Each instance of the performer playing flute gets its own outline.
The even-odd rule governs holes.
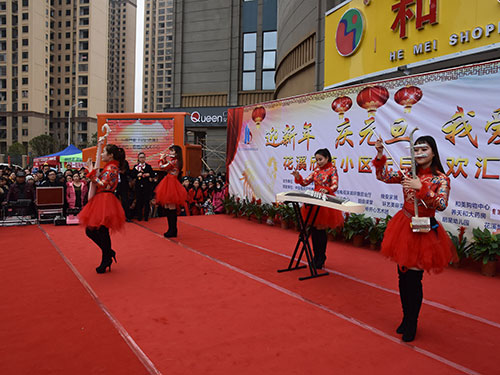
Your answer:
[[[102,161],[107,163],[99,176],[98,171],[98,166],[94,168],[90,159],[87,165],[89,172],[88,176],[97,186],[97,190],[95,194],[84,207],[78,216],[80,223],[86,226],[86,234],[90,238],[99,246],[102,252],[102,258],[101,263],[96,269],[96,273],[105,273],[107,268],[111,271],[112,258],[116,260],[116,253],[111,247],[111,242],[109,230],[117,231],[123,228],[125,221],[125,216],[124,211],[120,202],[114,194],[118,183],[119,170],[122,168],[125,160],[125,153],[123,149],[109,143],[104,149],[101,156]]]
[[[295,178],[295,182],[303,186],[306,186],[314,182],[314,190],[323,193],[333,195],[338,188],[338,176],[336,168],[332,163],[331,155],[328,149],[320,149],[315,152],[316,168],[307,178],[303,179],[297,170],[291,173]],[[313,245],[314,257],[314,263],[317,270],[323,268],[326,258],[327,233],[325,229],[330,228],[342,227],[344,221],[343,214],[337,210],[324,207],[320,207],[314,225],[311,229],[311,236]],[[306,217],[305,207],[302,207],[302,217]]]
[[[386,157],[383,153],[383,141],[379,138],[376,142],[377,156],[372,162],[376,170],[377,179],[386,183],[401,183],[403,187],[404,207],[389,221],[381,247],[381,253],[398,263],[399,287],[400,296],[403,312],[403,319],[396,332],[403,335],[402,340],[406,342],[414,341],[417,328],[417,322],[423,298],[422,281],[423,271],[440,272],[448,265],[453,256],[453,244],[441,224],[437,222],[434,216],[436,210],[441,211],[446,210],[450,189],[450,180],[445,174],[440,161],[438,150],[435,140],[430,136],[422,136],[417,139],[414,145],[414,159],[416,163],[416,176],[411,176],[400,171],[388,171],[386,164]],[[430,217],[430,228],[428,232],[416,232],[411,228],[412,219],[415,215],[416,206],[418,210],[418,217]]]
[[[178,178],[183,166],[182,151],[181,147],[177,145],[173,145],[169,147],[167,154],[160,154],[159,167],[167,172],[166,176],[161,181],[155,189],[156,197],[156,201],[158,204],[166,206],[167,210],[166,209],[168,224],[168,231],[164,233],[164,237],[168,238],[173,237],[177,237],[177,205],[185,205],[187,197],[187,192],[180,183]]]

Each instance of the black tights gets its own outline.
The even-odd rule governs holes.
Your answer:
[[[103,257],[108,256],[111,252],[111,241],[108,227],[101,226],[97,228],[93,227],[86,227],[86,235],[96,243],[102,251]]]

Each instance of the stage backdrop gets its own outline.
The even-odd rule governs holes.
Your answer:
[[[137,156],[140,151],[146,153],[146,162],[152,165],[153,169],[157,167],[160,153],[165,152],[169,146],[174,143],[174,119],[113,119],[109,118],[107,122],[111,129],[111,133],[108,138],[108,143],[120,145],[125,150],[127,160],[131,167],[137,163]]]
[[[447,210],[438,214],[438,218],[452,231],[458,226],[472,228],[478,226],[494,229],[500,226],[500,105],[500,60],[488,63],[345,88],[296,97],[230,110],[228,118],[228,165],[230,193],[242,197],[255,197],[267,202],[274,202],[277,192],[308,189],[295,184],[291,172],[296,169],[306,178],[315,166],[314,153],[319,148],[329,148],[340,176],[338,195],[366,205],[366,212],[372,216],[383,217],[387,214],[393,215],[403,206],[402,185],[389,185],[376,180],[371,161],[376,154],[374,144],[377,133],[382,137],[398,164],[409,166],[409,133],[417,126],[419,130],[413,135],[415,139],[422,135],[431,135],[437,140],[442,164],[451,181],[451,194]]]

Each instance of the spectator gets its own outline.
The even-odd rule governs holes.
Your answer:
[[[26,184],[26,176],[24,171],[18,171],[16,174],[16,181],[9,190],[7,198],[7,202],[13,202],[21,200],[30,200],[32,205],[35,197],[35,190],[33,184]],[[31,214],[32,212],[32,206],[28,207],[21,207],[17,209],[17,213],[22,215]]]
[[[129,164],[127,160],[125,160],[121,169],[120,168],[119,181],[117,186],[116,195],[118,199],[120,199],[123,208],[125,213],[126,221],[130,222],[132,217],[131,214],[129,199],[129,185],[131,178],[131,173]]]
[[[203,214],[203,210],[202,206],[204,202],[204,198],[203,193],[200,186],[200,181],[197,177],[193,182],[192,186],[188,192],[188,198],[190,205],[190,211],[191,215],[199,215]]]
[[[66,195],[66,199],[69,209],[81,209],[86,204],[87,200],[88,187],[85,182],[81,181],[80,177],[79,172],[74,172],[73,175],[72,180],[67,182]]]
[[[42,171],[44,175],[45,178],[47,178],[47,176],[50,170],[50,165],[49,167],[48,163],[44,163],[42,167]]]
[[[62,186],[57,180],[57,175],[55,171],[53,170],[51,170],[47,173],[46,178],[42,184],[39,186],[46,187],[51,187]]]
[[[212,195],[212,202],[215,215],[216,214],[220,214],[224,212],[223,202],[224,200],[224,193],[222,184],[220,181],[216,181],[214,191]]]
[[[209,198],[208,193],[208,186],[206,181],[202,181],[200,186],[203,194],[204,202]]]
[[[150,211],[150,204],[152,193],[152,177],[154,177],[154,172],[151,166],[146,161],[146,156],[144,152],[140,152],[138,155],[138,163],[134,167],[132,171],[132,176],[136,181],[135,185],[136,191],[136,208],[139,222],[143,219],[148,222]]]
[[[44,179],[44,175],[42,170],[38,170],[35,175],[35,187],[41,186],[40,185],[43,183]]]
[[[8,187],[7,179],[5,176],[1,176],[0,179],[0,203],[6,201],[9,190],[9,185]]]

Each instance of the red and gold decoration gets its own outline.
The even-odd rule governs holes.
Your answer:
[[[252,119],[255,123],[258,130],[259,128],[261,123],[264,119],[266,115],[266,111],[264,107],[263,106],[259,106],[255,108],[252,113]]]
[[[350,97],[346,96],[341,96],[343,97],[338,97],[332,102],[331,106],[332,110],[338,113],[339,115],[339,119],[343,119],[345,112],[347,112],[352,106],[352,101]]]
[[[415,86],[407,86],[398,90],[394,95],[394,99],[399,105],[404,106],[404,113],[410,113],[412,106],[416,104],[422,98],[423,94],[422,90]]]
[[[389,97],[389,93],[387,89],[382,86],[379,85],[375,86],[369,86],[365,88],[358,94],[357,99],[357,104],[362,108],[366,109],[368,113],[369,117],[374,116],[377,109],[384,105],[387,101]]]

